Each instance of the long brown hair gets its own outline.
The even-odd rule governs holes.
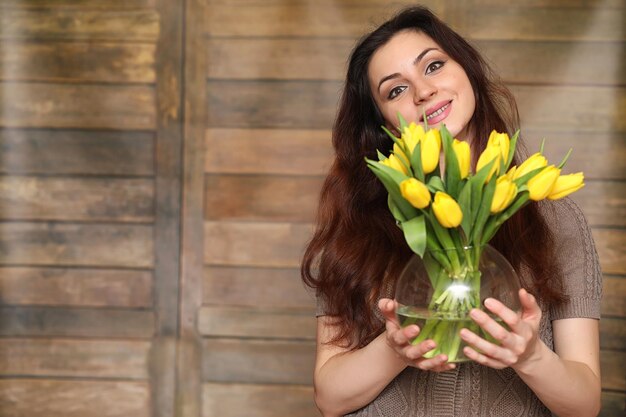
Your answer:
[[[475,48],[424,7],[411,7],[404,10],[359,41],[351,54],[344,88],[333,129],[332,139],[335,152],[335,159],[323,185],[317,216],[316,231],[305,252],[301,268],[302,280],[316,291],[338,331],[333,342],[348,347],[356,348],[364,346],[382,331],[384,325],[374,312],[376,302],[384,293],[387,278],[393,281],[412,254],[387,207],[387,191],[365,165],[364,157],[375,159],[377,150],[389,150],[393,144],[380,127],[385,122],[373,99],[370,89],[367,70],[372,55],[401,30],[416,30],[428,35],[454,60],[462,65],[472,85],[477,106],[469,127],[474,136],[472,143],[474,159],[484,149],[492,129],[511,134],[519,125],[519,115],[513,96],[496,77]],[[535,205],[531,203],[504,224],[490,243],[506,257],[517,271],[526,265],[531,273],[531,281],[523,284],[543,302],[554,303],[561,302],[559,275],[554,273],[551,257],[553,242],[546,223]],[[521,158],[516,154],[513,163]]]

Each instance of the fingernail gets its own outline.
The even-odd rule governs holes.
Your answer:
[[[472,309],[470,312],[470,317],[476,319],[480,317],[480,314],[478,310],[476,309]]]
[[[485,306],[488,307],[492,307],[494,306],[494,302],[493,299],[489,298],[487,298],[484,302]]]

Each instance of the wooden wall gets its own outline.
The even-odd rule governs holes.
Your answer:
[[[303,247],[310,234],[319,187],[331,159],[330,130],[345,68],[346,57],[358,36],[408,2],[373,0],[74,0],[3,0],[0,9],[0,416],[250,416],[271,417],[317,415],[312,399],[311,376],[314,357],[314,301],[300,283],[298,269]],[[494,0],[435,0],[423,2],[481,48],[519,98],[525,135],[533,148],[545,136],[547,153],[557,158],[572,146],[575,150],[568,169],[585,171],[588,186],[576,196],[592,225],[605,277],[602,326],[603,416],[622,416],[626,399],[625,353],[626,213],[626,133],[625,8],[622,0],[520,0],[513,6]]]

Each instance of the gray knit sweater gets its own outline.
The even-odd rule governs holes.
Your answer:
[[[552,416],[549,411],[511,368],[496,370],[468,361],[451,371],[440,373],[422,371],[409,366],[389,384],[372,403],[348,415],[363,417],[439,417],[464,416],[479,417]],[[553,350],[553,335],[551,321],[561,319],[579,317],[599,319],[602,278],[597,253],[589,227],[579,207],[569,199],[565,199],[552,202],[540,203],[541,209],[552,229],[558,246],[557,254],[564,276],[564,290],[569,300],[557,308],[542,308],[543,312],[539,337]],[[318,315],[324,315],[324,303],[318,299]]]

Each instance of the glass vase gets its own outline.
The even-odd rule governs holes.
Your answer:
[[[419,334],[411,343],[417,344],[430,338],[436,342],[437,347],[423,356],[429,358],[442,353],[448,355],[448,362],[462,362],[470,360],[463,353],[464,342],[460,337],[459,333],[462,328],[467,328],[482,337],[495,343],[494,339],[480,328],[468,315],[472,308],[481,309],[502,324],[502,320],[494,315],[484,307],[483,303],[486,298],[495,298],[514,311],[520,311],[520,305],[518,293],[520,287],[519,278],[510,264],[499,252],[489,245],[479,247],[468,247],[437,251],[427,251],[423,259],[415,254],[407,263],[396,284],[395,297],[398,304],[396,312],[402,328],[415,323],[421,329]]]

